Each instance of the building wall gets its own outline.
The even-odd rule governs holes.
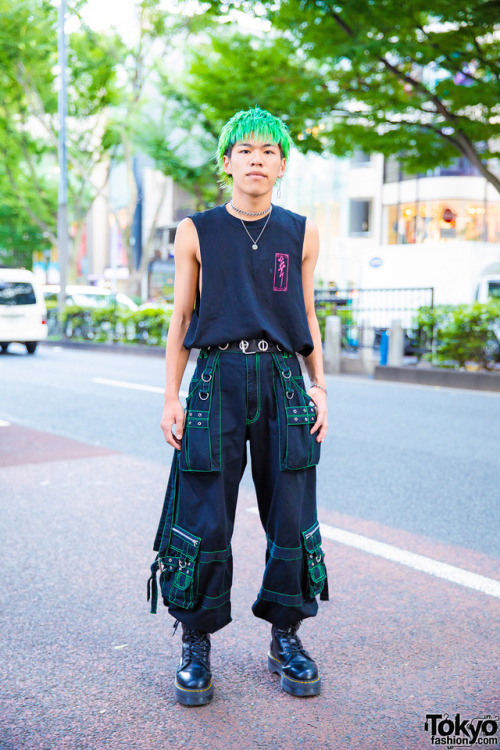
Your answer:
[[[307,216],[319,226],[321,249],[316,272],[316,283],[344,288],[349,287],[370,288],[428,286],[436,287],[437,302],[455,303],[472,301],[477,280],[488,267],[500,263],[500,197],[492,186],[481,176],[460,175],[417,177],[384,184],[384,157],[378,154],[363,158],[359,154],[351,160],[293,153],[291,157],[279,202],[289,208]]]

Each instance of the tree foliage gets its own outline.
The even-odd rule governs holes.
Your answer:
[[[4,224],[0,239],[0,250],[4,263],[27,263],[29,249],[38,250],[56,244],[58,171],[57,160],[58,137],[57,54],[57,8],[48,0],[27,0],[17,3],[0,0],[0,198]],[[116,77],[120,43],[114,38],[97,35],[83,24],[70,35],[68,98],[68,154],[70,219],[78,222],[82,220],[92,200],[100,188],[93,184],[93,169],[105,153],[105,126],[100,118],[105,108],[116,102],[118,91]],[[68,3],[71,13],[78,18],[80,0]]]
[[[347,155],[355,149],[397,155],[409,171],[420,171],[448,163],[456,156],[463,155],[500,191],[500,180],[494,169],[499,156],[500,120],[500,2],[496,0],[478,0],[474,3],[452,3],[447,0],[411,0],[403,6],[396,0],[337,0],[265,0],[261,2],[210,0],[211,12],[238,10],[270,20],[280,40],[274,42],[274,50],[283,50],[279,60],[279,72],[290,95],[289,104],[292,114],[303,98],[311,104],[304,117],[300,143],[304,149]],[[268,85],[265,67],[268,42],[261,42],[260,49],[265,68],[247,66],[247,55],[231,59],[231,89],[238,83],[258,91]],[[324,83],[314,90],[315,96],[304,85],[309,76],[316,74]],[[277,91],[275,111],[288,112]],[[253,41],[247,42],[251,58]]]

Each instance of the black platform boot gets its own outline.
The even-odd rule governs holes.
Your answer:
[[[272,627],[272,637],[270,649],[268,656],[268,668],[271,673],[277,673],[281,675],[281,687],[288,693],[295,696],[310,696],[319,694],[321,689],[321,681],[316,663],[303,647],[300,639],[296,634],[301,622],[295,624],[282,629],[274,625]]]
[[[213,697],[214,689],[211,677],[210,660],[210,637],[208,633],[186,628],[182,623],[182,654],[179,667],[176,674],[175,683],[175,693],[177,701],[185,705],[202,705],[210,702]]]

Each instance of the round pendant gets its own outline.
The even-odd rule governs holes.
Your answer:
[[[254,250],[257,250],[258,249],[258,245],[254,243],[252,246],[253,251]]]

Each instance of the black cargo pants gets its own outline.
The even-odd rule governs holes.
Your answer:
[[[250,443],[252,474],[257,496],[260,518],[267,537],[266,561],[262,584],[252,608],[256,616],[282,627],[317,614],[316,594],[328,600],[327,577],[316,510],[316,465],[319,459],[320,445],[310,430],[316,419],[316,411],[305,391],[297,356],[286,353],[261,353],[225,352],[216,347],[201,351],[189,391],[182,448],[175,453],[154,549],[158,552],[148,584],[148,598],[152,598],[151,611],[156,612],[158,571],[163,599],[171,614],[190,628],[212,633],[230,623],[230,594],[232,579],[231,543],[239,484],[246,465],[246,440]]]

